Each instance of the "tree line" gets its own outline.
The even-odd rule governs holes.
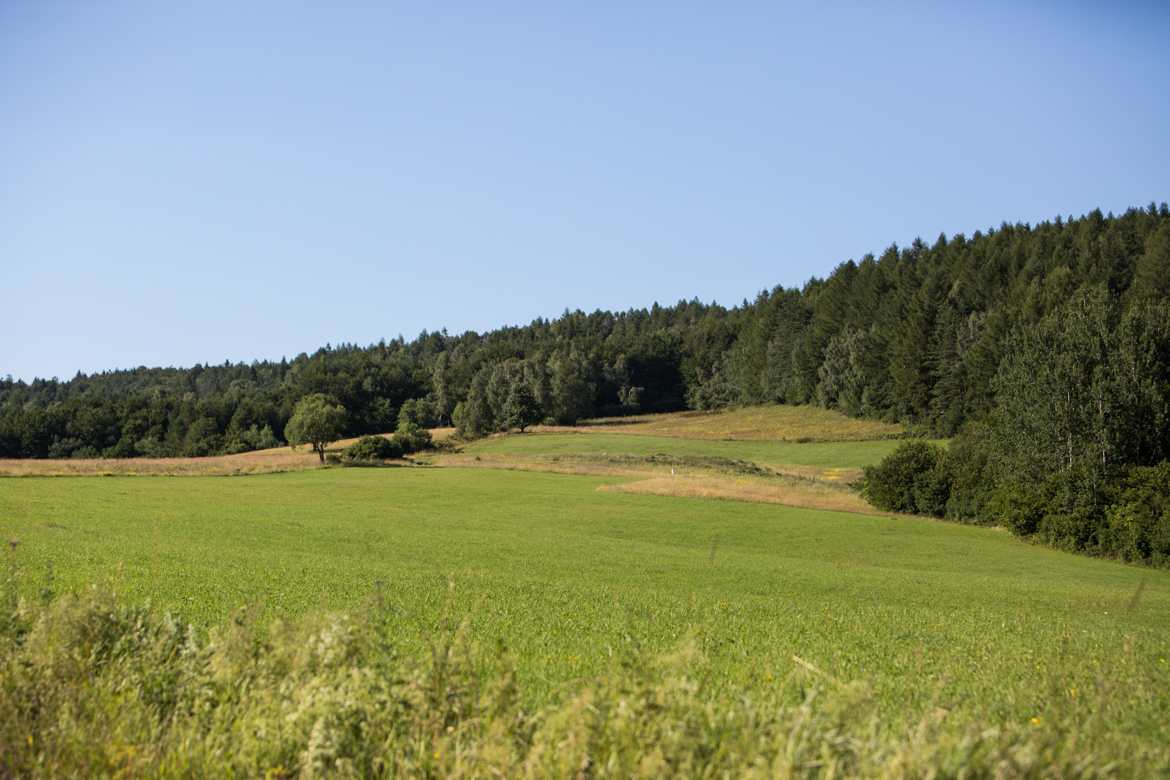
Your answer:
[[[1034,226],[1022,223],[898,247],[841,264],[826,279],[812,278],[801,289],[777,287],[730,308],[695,300],[617,313],[566,311],[558,318],[483,333],[424,332],[408,343],[401,337],[365,347],[345,343],[277,362],[112,371],[68,380],[0,381],[0,456],[37,458],[198,456],[249,451],[288,442],[287,426],[299,401],[319,394],[345,410],[343,436],[455,424],[466,437],[541,422],[568,424],[590,417],[764,403],[815,404],[849,414],[899,421],[940,436],[953,437],[970,424],[985,424],[1005,402],[1023,343],[1033,337],[1039,350],[1063,351],[1051,318],[1089,298],[1118,323],[1170,296],[1170,216],[1164,203],[1113,215],[1096,211],[1078,218],[1057,218]],[[1119,335],[1099,347],[1112,351],[1128,337]]]
[[[946,449],[921,440],[905,443],[882,462],[866,470],[862,492],[874,506],[891,511],[924,514],[967,523],[999,525],[1022,537],[1036,538],[1053,546],[1164,566],[1170,565],[1170,307],[1163,298],[1129,301],[1102,285],[1080,288],[1071,299],[1037,323],[1017,326],[1003,343],[999,369],[991,385],[995,403],[990,413],[963,426]]]

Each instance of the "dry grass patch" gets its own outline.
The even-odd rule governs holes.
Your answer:
[[[574,427],[537,426],[534,430],[548,432],[622,433],[711,440],[757,441],[851,441],[896,438],[906,435],[901,425],[851,418],[839,413],[810,406],[775,405],[699,412],[693,411],[665,414],[596,419]]]
[[[800,479],[745,479],[697,474],[657,475],[649,479],[617,485],[604,485],[595,489],[600,492],[623,492],[675,497],[686,497],[777,504],[797,507],[868,514],[890,514],[877,511],[855,493]]]
[[[598,461],[576,460],[570,458],[559,459],[554,456],[535,456],[511,453],[498,453],[479,455],[458,453],[415,457],[417,465],[456,468],[495,469],[552,473],[587,476],[610,476],[636,478],[646,473],[647,469],[642,469]]]
[[[282,447],[232,455],[197,458],[160,458],[44,460],[34,459],[0,460],[0,476],[18,477],[29,476],[223,476],[285,472],[311,469],[319,467],[319,457],[306,445],[295,449]],[[347,442],[337,442],[328,451],[341,450]]]
[[[0,476],[16,477],[33,476],[218,476],[286,472],[317,468],[319,458],[304,446],[298,452],[286,447],[234,455],[199,458],[164,458],[40,460],[36,459],[0,460]]]
[[[496,469],[624,478],[633,481],[596,488],[602,492],[624,492],[778,504],[814,509],[888,515],[876,510],[846,486],[862,474],[856,470],[795,467],[761,476],[755,464],[742,464],[743,473],[733,473],[741,468],[731,461],[722,469],[717,462],[710,467],[695,464],[699,459],[680,458],[675,462],[655,462],[655,458],[575,453],[548,455],[537,455],[518,453],[453,453],[426,458],[419,463],[442,467]]]
[[[53,476],[227,476],[300,471],[320,467],[320,460],[307,444],[296,448],[281,447],[231,455],[193,458],[72,459],[62,460],[40,459],[0,459],[0,477]],[[326,448],[327,453],[339,453],[361,437],[338,440]],[[432,436],[435,441],[452,436],[455,428],[432,429]],[[393,434],[378,434],[389,439]]]

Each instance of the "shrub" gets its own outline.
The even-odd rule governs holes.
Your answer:
[[[344,458],[354,460],[383,460],[395,458],[400,458],[403,454],[401,443],[381,436],[372,436],[366,435],[345,449],[342,454]]]
[[[1038,536],[1052,547],[1072,552],[1083,550],[1087,550],[1104,554],[1112,554],[1110,550],[1100,545],[1099,535],[1102,525],[1103,513],[1090,507],[1076,507],[1069,511],[1056,511],[1044,514],[1037,528]]]
[[[928,470],[917,475],[913,481],[912,490],[915,512],[935,517],[944,517],[951,492],[954,477],[950,454],[938,447],[938,452],[933,466]]]
[[[1107,508],[1099,543],[1103,549],[1128,561],[1143,561],[1156,566],[1170,565],[1170,461],[1164,461],[1155,466],[1131,468],[1113,490],[1112,505]]]
[[[945,507],[949,488],[945,463],[940,465],[946,452],[937,446],[921,440],[911,440],[902,443],[882,461],[865,469],[861,490],[863,497],[875,507],[884,511],[915,513],[922,511],[921,506],[934,512]]]
[[[430,448],[432,436],[429,430],[416,428],[401,428],[393,435],[392,442],[401,449],[402,454],[409,454]]]
[[[983,514],[983,508],[989,499],[993,486],[989,483],[988,456],[985,427],[980,425],[965,426],[951,442],[948,452],[947,464],[951,482],[949,496],[946,500],[945,517],[961,522],[977,522]]]
[[[1013,483],[998,487],[991,496],[985,508],[986,519],[992,524],[1002,525],[1017,536],[1026,536],[1035,533],[1045,515],[1046,503],[1036,490]]]

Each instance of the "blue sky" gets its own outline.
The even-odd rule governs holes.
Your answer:
[[[0,3],[0,286],[6,324],[0,343],[0,373],[26,379],[131,367],[274,359],[342,342],[365,344],[426,330],[479,331],[558,315],[566,308],[623,310],[694,298],[730,306],[776,285],[794,286],[884,247],[996,226],[1170,201],[1170,7],[1160,3],[991,2],[987,3],[569,2],[58,2]]]

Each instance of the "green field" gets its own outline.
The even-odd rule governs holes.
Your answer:
[[[429,777],[578,776],[674,775],[914,777],[943,768],[952,777],[974,766],[991,777],[1140,775],[1170,767],[1170,574],[1031,546],[999,530],[904,518],[768,504],[597,490],[654,473],[624,464],[604,476],[488,468],[339,468],[243,476],[36,477],[0,479],[0,533],[11,539],[3,597],[30,621],[42,604],[58,605],[0,669],[0,747],[21,754],[9,773],[54,776],[98,765],[119,776],[184,776],[175,766],[202,766],[193,776],[292,777],[324,722],[356,718],[335,753],[362,757],[363,774]],[[898,446],[895,440],[839,442],[729,441],[599,432],[497,437],[472,443],[444,463],[499,466],[563,453],[731,457],[815,477],[820,469],[860,469]],[[64,595],[104,594],[163,613],[194,627],[209,656],[174,655],[161,640],[138,640],[123,669],[92,662],[86,677],[47,683],[111,624],[104,602],[70,602]],[[417,714],[386,720],[386,690],[351,685],[355,669],[343,664],[329,696],[316,692],[328,671],[303,653],[341,630],[318,616],[341,613],[381,638],[345,663],[393,664],[386,679],[403,679],[396,706]],[[34,714],[5,717],[55,689],[57,711],[83,713],[48,730]],[[142,691],[158,690],[160,676],[195,697],[178,710],[158,709]],[[127,689],[146,714],[123,715]],[[126,631],[141,633],[142,617],[130,617]],[[382,749],[360,734],[383,733]],[[248,730],[285,736],[252,740]]]
[[[678,456],[713,456],[751,461],[763,466],[805,466],[817,468],[858,469],[879,461],[900,443],[893,439],[845,442],[726,441],[625,434],[540,434],[484,439],[462,449],[466,452],[531,454],[576,453],[600,453],[642,455],[665,453]]]
[[[1112,716],[1134,733],[1167,736],[1170,574],[1067,555],[1024,544],[992,529],[752,504],[594,492],[607,479],[493,470],[427,469],[334,470],[231,478],[24,479],[1,482],[6,534],[21,541],[16,554],[21,592],[33,599],[45,588],[52,559],[52,589],[76,592],[97,581],[135,602],[146,598],[197,623],[219,623],[238,605],[261,604],[262,619],[356,606],[376,592],[378,580],[405,652],[416,651],[447,610],[453,584],[454,609],[471,618],[478,641],[505,645],[518,656],[518,672],[530,696],[541,699],[567,679],[602,672],[612,650],[630,636],[657,654],[692,641],[710,655],[718,678],[750,688],[790,673],[793,653],[840,679],[870,679],[879,699],[901,709],[937,696],[968,718],[1029,719],[1075,701],[1093,709],[1108,686]],[[1146,583],[1137,605],[1128,606],[1141,581]]]

